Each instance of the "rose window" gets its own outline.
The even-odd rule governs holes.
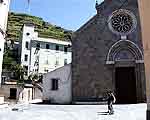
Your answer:
[[[110,18],[108,22],[109,22],[109,26],[112,31],[117,34],[124,35],[126,35],[133,31],[133,30],[136,26],[136,19],[134,15],[135,14],[133,14],[130,12],[126,10],[122,10],[122,9],[118,11],[115,11]]]

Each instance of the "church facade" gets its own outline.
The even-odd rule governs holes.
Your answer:
[[[100,4],[96,3],[97,14],[92,18],[85,24],[75,32],[72,42],[72,98],[73,102],[81,101],[93,98],[97,99],[101,97],[108,91],[112,91],[116,95],[117,103],[137,103],[146,101],[145,78],[143,51],[141,32],[140,20],[138,8],[138,4],[137,0],[105,0]]]

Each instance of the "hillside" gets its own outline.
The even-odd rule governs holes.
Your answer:
[[[11,67],[12,68],[16,66],[16,65],[20,63],[20,55],[18,49],[13,47],[13,41],[19,41],[21,38],[22,33],[21,31],[24,23],[33,23],[35,26],[35,32],[36,30],[39,34],[39,37],[49,38],[53,38],[66,41],[70,41],[71,40],[71,36],[73,32],[68,30],[66,30],[58,26],[50,24],[50,23],[44,21],[42,18],[25,14],[17,13],[10,12],[8,18],[7,35],[6,39],[12,41],[12,45],[10,46],[6,44],[5,43],[5,48],[3,64],[3,71],[9,71]]]
[[[20,32],[23,25],[25,23],[29,22],[34,24],[35,26],[35,32],[36,30],[39,34],[39,37],[49,38],[53,38],[62,40],[69,41],[71,37],[72,31],[66,30],[58,26],[50,24],[50,23],[44,21],[42,18],[38,17],[25,14],[19,13],[10,12],[8,18],[7,36],[7,40],[19,41],[20,35],[21,37],[21,32]]]

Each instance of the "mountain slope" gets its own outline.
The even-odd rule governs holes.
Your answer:
[[[50,24],[51,23],[46,22],[41,18],[40,17],[32,16],[27,14],[19,13],[10,12],[8,18],[7,36],[7,40],[19,41],[19,40],[21,36],[21,32],[20,32],[23,25],[25,23],[29,22],[34,24],[35,26],[35,32],[36,30],[39,34],[39,37],[50,38],[61,39],[59,40],[69,41],[71,37],[71,35],[73,32],[69,30],[66,30],[58,26]]]

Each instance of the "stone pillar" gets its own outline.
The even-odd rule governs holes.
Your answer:
[[[140,17],[141,21],[142,31],[142,38],[144,49],[144,61],[145,65],[146,81],[146,87],[147,103],[147,120],[150,120],[150,13],[149,15],[150,9],[150,0],[138,0],[139,4]]]

